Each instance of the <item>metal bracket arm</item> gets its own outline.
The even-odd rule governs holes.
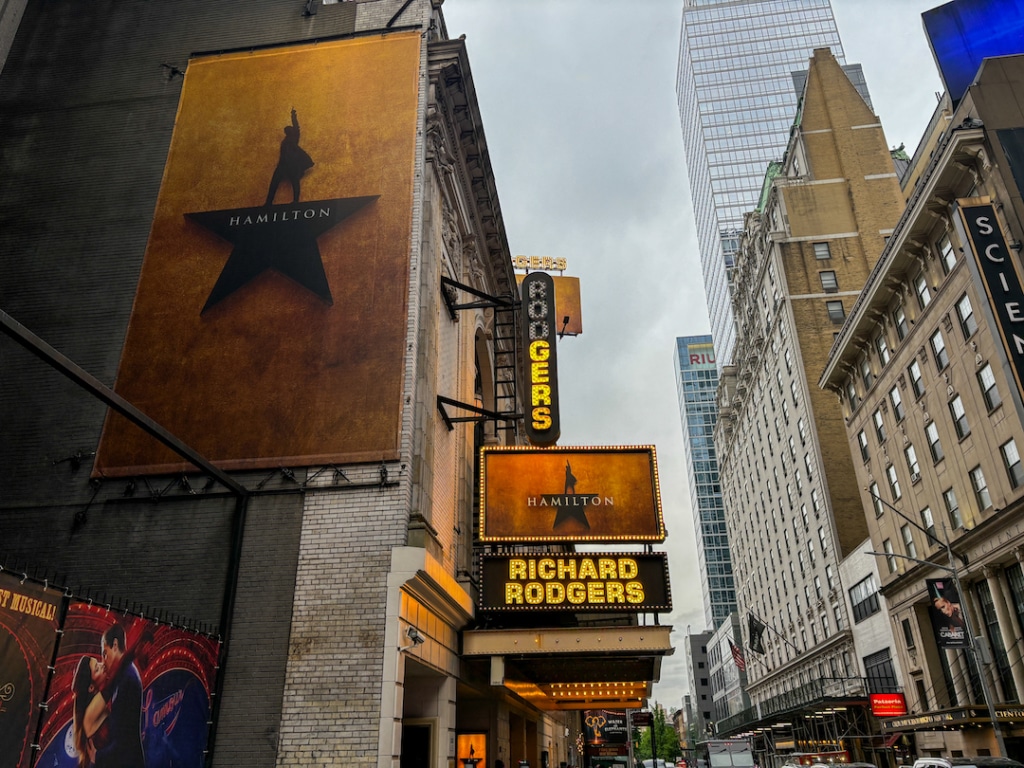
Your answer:
[[[503,414],[478,407],[474,405],[463,403],[453,399],[437,395],[437,407],[449,431],[453,431],[455,423],[468,422],[476,422],[490,420],[515,421],[521,418],[521,414]],[[470,416],[452,416],[447,411],[446,406],[469,411],[476,415]]]
[[[441,293],[452,320],[456,320],[456,311],[467,309],[498,307],[509,308],[513,306],[513,300],[509,298],[492,296],[446,277],[441,278],[442,288]],[[457,290],[465,291],[481,300],[465,303],[457,303],[455,297]]]

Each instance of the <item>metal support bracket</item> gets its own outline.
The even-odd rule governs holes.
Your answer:
[[[523,414],[502,414],[439,395],[437,395],[437,407],[449,431],[454,430],[455,423],[495,420],[513,422],[522,418]],[[470,416],[453,416],[448,413],[446,406],[469,411],[476,415]]]
[[[489,308],[496,307],[509,308],[513,306],[513,299],[493,296],[446,277],[441,277],[441,292],[452,321],[457,319],[457,311],[465,309]],[[457,303],[456,296],[459,290],[464,291],[478,298],[479,301]]]

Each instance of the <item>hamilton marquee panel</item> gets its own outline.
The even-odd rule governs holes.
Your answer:
[[[224,469],[240,469],[348,461],[376,461],[397,457],[405,347],[420,57],[420,34],[402,33],[194,58],[189,64],[115,386],[116,391],[181,440]],[[105,475],[177,472],[185,467],[178,456],[113,411],[104,426],[94,472]]]
[[[486,447],[481,451],[480,468],[481,491],[480,540],[484,542],[588,542],[643,543],[664,541],[665,534],[654,446],[569,447],[535,448],[520,447]]]

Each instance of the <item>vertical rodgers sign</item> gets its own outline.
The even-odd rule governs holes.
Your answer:
[[[521,287],[523,324],[527,390],[524,397],[526,406],[525,429],[528,440],[534,445],[544,447],[556,443],[560,433],[557,376],[557,335],[555,305],[555,290],[551,276],[542,272],[534,272],[524,277]]]

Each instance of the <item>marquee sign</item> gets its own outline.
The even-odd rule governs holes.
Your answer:
[[[654,446],[564,447],[542,449],[519,446],[507,447],[495,446],[482,448],[480,462],[480,541],[485,542],[597,542],[640,543],[664,541],[665,536]]]
[[[526,611],[546,610],[658,612],[671,610],[671,603],[667,556],[663,553],[590,553],[514,554],[481,555],[482,587],[479,598],[479,608],[484,611]]]
[[[527,394],[525,426],[526,437],[533,445],[548,446],[556,442],[560,433],[557,368],[557,329],[555,308],[555,288],[551,276],[543,272],[535,272],[526,276],[521,283],[524,348],[526,352],[526,372]]]

